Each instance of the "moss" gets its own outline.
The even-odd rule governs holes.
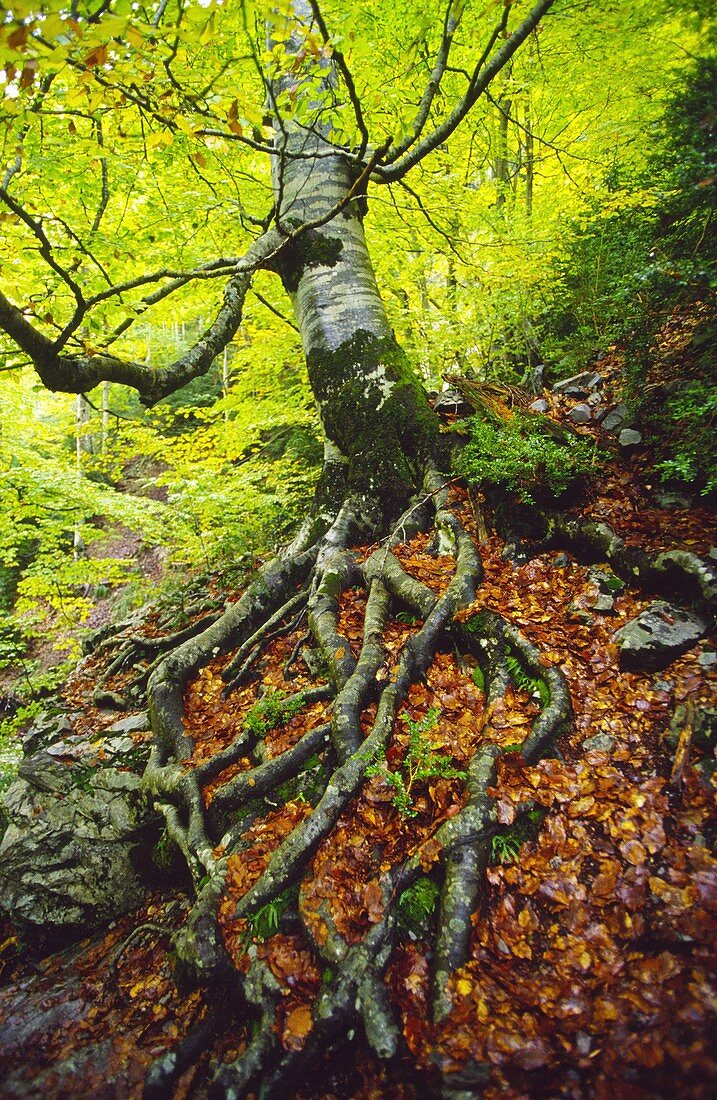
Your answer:
[[[361,330],[335,350],[315,350],[309,355],[307,363],[311,385],[320,407],[326,433],[348,459],[347,487],[349,491],[380,491],[387,512],[404,502],[406,496],[415,486],[418,472],[427,458],[438,454],[440,443],[437,421],[427,402],[424,391],[413,374],[403,351],[392,338],[378,339],[371,333]],[[387,395],[378,380],[371,380],[374,374],[388,379],[392,388]]]
[[[287,293],[292,294],[296,292],[304,272],[308,268],[323,266],[332,268],[337,264],[344,245],[341,240],[318,230],[309,230],[290,242],[282,249],[275,266],[281,278]]]

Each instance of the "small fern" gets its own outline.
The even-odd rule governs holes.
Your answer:
[[[367,775],[379,775],[394,791],[393,804],[403,816],[412,817],[417,815],[413,802],[415,784],[427,779],[437,777],[466,779],[466,773],[454,767],[449,757],[437,752],[428,736],[431,731],[437,727],[440,710],[432,707],[421,720],[415,721],[405,712],[403,716],[407,724],[409,732],[409,742],[405,757],[398,771],[391,771],[382,763],[372,763],[367,770]]]
[[[550,701],[550,693],[547,685],[543,679],[529,673],[521,662],[510,649],[506,648],[506,662],[510,676],[518,689],[526,691],[533,698],[540,703],[540,707],[545,707]]]

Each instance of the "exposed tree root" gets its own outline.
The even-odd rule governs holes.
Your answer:
[[[129,621],[118,636],[101,639],[96,651],[115,649],[98,691],[111,694],[112,676],[136,671],[129,690],[146,690],[154,741],[143,782],[192,874],[196,899],[186,924],[173,938],[180,978],[207,989],[207,1004],[223,1006],[206,1012],[185,1039],[149,1069],[145,1093],[148,1098],[170,1095],[181,1074],[204,1054],[226,1022],[233,1020],[246,1037],[237,1057],[209,1073],[211,1096],[239,1098],[258,1089],[263,1097],[287,1097],[325,1051],[359,1027],[380,1060],[406,1054],[404,1038],[389,997],[384,973],[398,942],[402,897],[427,873],[440,890],[433,936],[430,1011],[437,1026],[453,1011],[455,973],[470,961],[473,928],[486,902],[486,873],[495,839],[508,820],[496,796],[503,753],[517,753],[527,765],[559,754],[558,736],[571,722],[572,707],[565,677],[514,624],[475,600],[483,575],[477,547],[448,503],[449,483],[436,469],[429,469],[421,492],[379,546],[362,554],[352,548],[375,527],[377,510],[366,500],[350,500],[322,526],[312,522],[287,551],[264,567],[237,602],[224,607],[196,605],[192,623],[161,636],[142,633]],[[364,931],[357,937],[339,926],[331,901],[311,899],[316,856],[360,800],[371,775],[387,775],[386,751],[402,721],[410,690],[425,679],[438,653],[453,648],[463,669],[478,664],[486,703],[464,774],[464,797],[453,813],[419,835],[409,855],[375,873]],[[298,676],[299,654],[313,654],[306,667],[320,667],[319,681],[288,694],[275,693],[280,714],[314,716],[299,737],[275,754],[264,744],[262,726],[246,719],[223,749],[195,760],[195,742],[184,722],[186,687],[207,665],[219,659],[225,699],[249,680],[258,681],[257,707],[262,703],[261,659],[280,638],[288,638],[283,680]],[[535,550],[563,546],[582,559],[604,561],[640,589],[673,591],[714,613],[717,603],[717,576],[711,563],[686,552],[649,553],[627,545],[605,524],[557,514],[534,516]],[[251,938],[268,912],[276,929],[297,937],[325,978],[287,1039],[286,991]],[[400,543],[432,527],[435,545],[455,559],[452,573],[439,593],[408,572]],[[498,717],[521,681],[517,668],[542,690],[536,716],[507,748]],[[289,824],[248,877],[235,874],[253,855],[267,812],[283,813],[292,805]],[[349,589],[361,594],[362,632],[346,628],[343,609]],[[438,1090],[445,1098],[463,1096],[458,1078],[448,1070]],[[387,642],[395,622],[413,623],[398,649]],[[514,806],[517,821],[526,820],[533,804]],[[478,1081],[490,1068],[474,1066]]]
[[[222,994],[247,1027],[247,1045],[235,1062],[222,1064],[212,1080],[212,1096],[240,1097],[260,1085],[263,1096],[286,1096],[318,1055],[359,1022],[378,1057],[389,1060],[402,1049],[403,1039],[388,998],[383,975],[396,941],[400,895],[434,862],[442,883],[434,953],[433,1014],[438,1023],[450,1009],[449,978],[469,957],[472,919],[481,906],[492,838],[501,827],[491,792],[501,749],[489,737],[479,740],[467,771],[465,804],[406,859],[377,879],[370,928],[356,943],[339,931],[327,907],[311,919],[302,899],[312,861],[383,756],[410,688],[425,677],[440,646],[455,646],[477,659],[483,671],[487,701],[482,733],[488,734],[493,711],[509,688],[508,650],[548,686],[549,697],[518,750],[528,763],[555,752],[557,734],[570,718],[570,701],[562,673],[542,662],[538,649],[501,616],[472,607],[483,570],[475,544],[449,506],[447,482],[436,470],[429,470],[423,495],[411,505],[386,541],[362,562],[351,547],[364,523],[365,507],[345,506],[320,539],[308,547],[300,542],[264,568],[237,603],[172,636],[172,651],[153,666],[147,691],[155,742],[144,781],[193,875],[197,898],[187,924],[174,943],[188,978]],[[290,749],[268,759],[256,731],[245,726],[224,750],[193,766],[194,742],[183,726],[183,689],[190,679],[213,658],[232,651],[232,660],[222,668],[226,695],[246,680],[260,654],[274,639],[297,631],[305,614],[309,631],[294,646],[287,667],[296,661],[299,646],[308,643],[321,655],[327,681],[283,700],[291,710],[331,700],[331,720],[307,731]],[[281,920],[299,930],[327,976],[297,1043],[282,1044],[279,1025],[282,991],[267,962],[250,952],[239,967],[225,940],[222,923],[249,924],[288,896]],[[248,833],[257,817],[257,799],[279,797],[282,785],[297,781],[318,757],[324,778],[315,800],[266,860],[261,872],[238,897],[229,892],[231,860],[252,849]],[[430,520],[455,561],[454,572],[439,595],[406,571],[392,549]],[[166,1095],[179,1074],[204,1050],[219,1024],[208,1016],[179,1048],[155,1063],[147,1077],[146,1096]],[[340,627],[340,594],[356,586],[367,594],[359,653]],[[417,626],[393,657],[385,644],[388,619],[400,609],[416,617]],[[129,637],[111,665],[116,670],[149,645],[149,639]],[[251,765],[220,784],[223,772],[243,759]]]

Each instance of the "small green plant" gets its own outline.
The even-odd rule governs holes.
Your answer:
[[[522,846],[525,842],[534,838],[544,815],[542,810],[533,810],[522,817],[511,826],[494,835],[491,841],[491,863],[509,864],[516,860]]]
[[[426,936],[430,933],[440,894],[440,888],[434,880],[426,876],[422,876],[413,885],[409,887],[400,895],[398,903],[398,923],[403,930],[416,938]]]
[[[519,689],[527,691],[544,708],[550,701],[550,692],[544,680],[529,673],[518,658],[506,647],[506,662],[509,673],[515,684]]]
[[[532,503],[532,493],[549,491],[556,495],[564,492],[575,479],[595,471],[599,458],[592,443],[567,434],[562,442],[557,442],[545,429],[541,416],[516,415],[509,423],[496,425],[474,416],[468,422],[471,438],[455,459],[457,471],[470,483],[476,485],[484,483],[517,493],[524,502]]]
[[[248,927],[246,939],[255,942],[264,942],[278,931],[281,918],[283,914],[298,897],[298,888],[294,886],[288,888],[275,898],[268,902],[248,918]]]
[[[410,612],[402,611],[397,613],[395,617],[397,621],[407,625],[415,625],[421,622],[419,618]]]
[[[287,722],[302,710],[304,703],[304,696],[300,694],[289,699],[283,691],[277,690],[268,693],[256,702],[248,712],[244,720],[244,728],[258,738],[262,738],[271,730]]]
[[[666,439],[660,442],[660,450],[672,455],[655,464],[663,481],[676,480],[699,486],[703,494],[717,490],[717,443],[715,429],[717,421],[717,385],[705,379],[695,379],[684,383],[677,392],[669,397],[659,415],[655,417],[655,429],[659,421]]]
[[[478,665],[473,670],[471,677],[473,682],[481,691],[485,691],[485,675],[482,668]]]
[[[491,842],[491,862],[495,863],[508,864],[514,862],[523,843],[523,839],[514,832],[509,831],[500,833],[494,835]]]
[[[379,775],[394,791],[393,804],[402,816],[411,817],[418,815],[413,803],[416,784],[426,779],[438,777],[466,779],[466,773],[454,767],[450,758],[436,751],[428,734],[437,727],[440,710],[432,707],[421,720],[415,721],[405,712],[403,716],[409,730],[409,741],[405,757],[398,771],[390,771],[384,764],[374,763],[367,770],[367,775]]]

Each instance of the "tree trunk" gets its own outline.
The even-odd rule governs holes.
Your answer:
[[[303,344],[311,387],[317,403],[326,440],[324,474],[318,496],[319,507],[334,511],[348,496],[364,507],[380,500],[383,519],[397,512],[420,482],[427,459],[436,455],[438,443],[437,422],[424,393],[392,331],[376,281],[363,227],[366,204],[365,190],[352,174],[351,165],[326,141],[328,125],[317,110],[315,125],[310,130],[286,121],[277,132],[274,187],[278,227],[288,234],[304,224],[315,225],[282,250],[276,268],[292,301]],[[309,5],[300,0],[294,4],[296,20],[310,27],[312,15]],[[303,39],[294,34],[286,45],[287,53],[299,52]],[[290,81],[284,76],[269,89],[275,99]],[[302,91],[300,77],[295,92],[310,99],[311,85]],[[327,63],[325,83],[328,88],[333,78],[331,65]]]

